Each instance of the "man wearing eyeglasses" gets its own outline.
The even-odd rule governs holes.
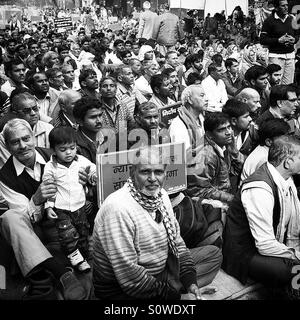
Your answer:
[[[7,121],[16,118],[20,118],[26,120],[30,125],[33,131],[35,140],[35,145],[39,147],[50,148],[48,137],[49,133],[54,127],[50,124],[39,120],[39,110],[36,99],[29,92],[25,92],[21,91],[20,93],[16,92],[12,92],[11,105],[11,111],[2,118],[0,122],[0,130],[2,130]],[[10,156],[10,154],[5,145],[2,133],[0,133],[0,166],[1,168]]]
[[[265,120],[277,118],[281,118],[288,122],[290,126],[290,133],[300,136],[299,129],[296,128],[293,116],[295,113],[298,105],[298,101],[296,93],[294,87],[287,85],[278,85],[272,87],[270,94],[270,108],[263,113],[257,120],[256,122],[258,126]]]

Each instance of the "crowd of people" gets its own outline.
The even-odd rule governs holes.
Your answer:
[[[106,9],[102,5],[98,11],[86,9],[75,29],[56,30],[53,18],[68,16],[68,11],[48,9],[48,18],[37,25],[24,18],[19,24],[15,19],[0,35],[1,63],[0,112],[0,189],[1,193],[0,245],[13,249],[15,268],[8,267],[10,272],[20,272],[28,283],[22,299],[64,299],[69,300],[98,299],[202,299],[203,288],[212,282],[220,268],[244,284],[251,278],[273,289],[278,289],[290,299],[299,299],[299,291],[291,286],[294,266],[300,264],[300,204],[298,196],[300,165],[300,92],[297,70],[296,50],[299,34],[292,26],[295,17],[289,14],[287,0],[274,0],[272,13],[257,31],[251,16],[246,17],[238,6],[226,20],[224,12],[201,20],[194,10],[188,12],[184,22],[165,5],[159,13],[153,12],[150,1],[143,2],[143,12],[123,19],[119,30],[111,30]],[[122,151],[135,149],[130,168],[130,176],[124,185],[98,205],[96,158],[99,153]],[[167,166],[159,145],[168,143],[184,143],[187,175],[187,189],[169,196],[163,187],[166,178]],[[176,116],[168,123],[161,121],[161,110],[171,106],[176,107]],[[77,278],[80,273],[92,274],[92,290],[87,290]]]

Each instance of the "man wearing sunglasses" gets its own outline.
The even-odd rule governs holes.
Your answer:
[[[11,97],[11,112],[7,113],[0,121],[0,130],[2,130],[7,121],[16,118],[20,118],[26,120],[30,125],[33,131],[34,135],[35,145],[39,147],[50,148],[48,137],[49,133],[54,127],[50,124],[39,120],[40,117],[36,99],[28,92],[24,91],[24,89],[18,90],[13,91]],[[10,154],[5,145],[2,133],[0,133],[0,166],[1,168],[10,156]]]

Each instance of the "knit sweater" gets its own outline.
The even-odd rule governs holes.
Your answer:
[[[126,296],[130,299],[147,299],[151,298],[170,299],[180,299],[180,293],[171,288],[167,282],[157,280],[156,276],[164,270],[169,251],[166,231],[163,222],[156,223],[149,212],[142,208],[130,194],[128,185],[126,183],[122,188],[110,195],[104,202],[96,216],[93,235],[93,251],[94,265],[93,280],[96,296],[105,299],[117,299]],[[177,237],[176,241],[179,253],[180,269],[180,280],[186,290],[192,283],[196,283],[196,273],[193,260],[180,235],[179,227],[166,191],[163,190],[163,200],[170,215],[176,226]]]
[[[278,42],[278,39],[282,36],[287,33],[287,34],[292,36],[296,39],[294,43],[297,43],[299,36],[296,36],[296,31],[293,29],[292,24],[293,17],[289,15],[283,23],[280,19],[276,19],[272,13],[265,21],[262,28],[260,39],[261,44],[268,46],[270,53],[283,54],[290,53],[295,50],[293,44],[287,46]]]

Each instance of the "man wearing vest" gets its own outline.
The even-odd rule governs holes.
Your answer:
[[[245,285],[248,277],[273,288],[285,289],[291,298],[299,297],[299,292],[291,286],[293,275],[293,266],[300,264],[300,205],[296,189],[292,176],[300,173],[300,143],[297,138],[290,136],[281,136],[275,140],[269,151],[268,160],[244,182],[231,204],[228,212],[224,234],[223,256],[224,254],[223,268],[227,273],[235,277]]]
[[[63,293],[64,299],[69,300],[79,300],[87,298],[85,290],[75,276],[72,269],[56,257],[51,255],[39,238],[35,232],[35,227],[42,218],[43,210],[43,205],[46,201],[55,195],[57,190],[54,181],[49,181],[41,182],[43,171],[45,164],[50,158],[50,149],[35,148],[33,132],[28,122],[23,119],[14,119],[7,122],[3,130],[4,139],[11,156],[7,161],[0,171],[0,188],[3,195],[8,204],[9,210],[0,216],[0,233],[12,248],[14,252],[19,267],[23,275],[28,281],[32,280],[32,275],[37,273],[38,270],[48,273],[57,281],[58,287]],[[79,176],[80,180],[85,179]]]

